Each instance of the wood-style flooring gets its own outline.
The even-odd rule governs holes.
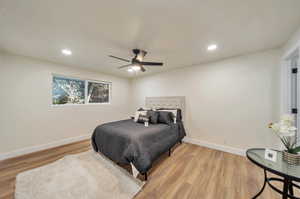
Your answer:
[[[207,199],[249,199],[256,194],[261,187],[263,182],[263,171],[249,161],[244,157],[185,143],[175,146],[170,158],[167,153],[162,155],[154,164],[148,175],[148,181],[141,191],[136,195],[135,199]],[[61,158],[66,155],[83,152],[91,149],[90,142],[91,141],[87,140],[50,149],[11,159],[0,161],[0,199],[14,199],[15,178],[18,173],[50,163]],[[281,197],[267,186],[265,192],[258,198],[265,199],[280,199]]]

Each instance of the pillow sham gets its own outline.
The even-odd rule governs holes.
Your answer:
[[[147,111],[136,111],[134,119],[134,122],[137,122],[140,115],[146,116],[147,115]]]
[[[175,109],[169,108],[170,109],[166,108],[157,109],[160,111],[169,111],[173,113],[175,118],[176,118],[176,121],[174,119],[174,123],[177,123],[175,122],[177,121],[181,121],[182,119],[181,109],[177,108],[179,109],[173,108]]]
[[[156,111],[155,111],[149,110],[151,111],[147,111],[147,116],[149,116],[150,122],[150,123],[155,124],[159,123],[158,122],[159,113]]]
[[[142,107],[137,110],[139,111],[148,111],[153,109],[150,108],[144,108]]]
[[[149,116],[145,115],[139,115],[138,121],[136,122],[141,123],[145,124],[143,123],[148,122],[149,122]]]
[[[172,120],[175,124],[177,120],[178,122],[177,114],[178,116],[177,112],[178,114],[178,109],[159,109],[159,111],[164,111],[173,113],[172,114]]]
[[[162,123],[166,124],[170,125],[169,124],[173,123],[172,116],[172,112],[162,111],[158,111],[159,115],[158,119],[158,123]]]

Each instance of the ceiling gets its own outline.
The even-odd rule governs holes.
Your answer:
[[[162,68],[156,67],[140,75],[149,74],[169,70],[174,68],[194,65],[261,50],[282,46],[296,30],[300,25],[300,0],[191,0],[187,1],[179,0],[113,0],[109,1],[99,0],[50,0],[46,1],[36,0],[0,0],[0,50],[50,61],[70,66],[79,67],[125,77],[135,77],[124,69],[118,71],[117,67],[125,63],[108,57],[109,54],[126,58],[132,57],[131,49],[140,48],[149,52],[143,61],[162,61],[166,64]],[[207,52],[206,47],[212,43],[218,43],[219,49],[214,52]],[[73,56],[65,56],[60,53],[62,48],[70,48],[73,52]]]

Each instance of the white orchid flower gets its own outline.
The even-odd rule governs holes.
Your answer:
[[[289,127],[291,126],[281,126],[279,132],[281,136],[286,137],[295,136],[295,135],[297,128],[293,126]]]
[[[279,132],[283,134],[288,133],[289,132],[289,128],[290,127],[286,126],[282,125],[284,126],[280,126],[280,128]]]
[[[293,131],[287,131],[289,132],[281,133],[280,132],[280,136],[283,137],[291,137],[295,136],[295,132]]]
[[[291,149],[295,148],[295,140],[297,128],[294,125],[295,119],[293,115],[286,114],[282,116],[280,121],[276,123],[273,123],[269,124],[269,129],[270,127],[273,131],[280,139],[288,151],[289,150],[293,150]]]
[[[280,128],[280,127],[279,123],[274,123],[269,127],[272,127],[270,128],[276,132],[279,132]]]
[[[294,116],[290,114],[285,114],[281,116],[281,120],[284,121],[294,122]]]
[[[280,122],[281,123],[284,125],[291,126],[293,125],[295,119],[293,115],[286,114],[282,116]]]

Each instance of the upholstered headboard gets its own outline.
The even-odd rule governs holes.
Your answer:
[[[185,118],[185,97],[183,96],[173,96],[171,97],[146,97],[146,101],[145,104],[147,108],[152,108],[156,109],[161,108],[172,108],[181,109],[182,113],[183,121]]]

